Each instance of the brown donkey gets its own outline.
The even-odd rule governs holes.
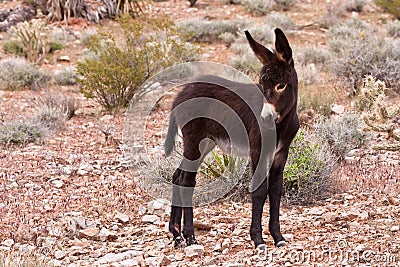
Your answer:
[[[249,32],[245,31],[250,46],[263,65],[260,74],[259,84],[254,85],[235,82],[214,76],[204,76],[195,82],[187,84],[178,94],[173,103],[168,131],[165,143],[165,151],[167,156],[172,152],[179,126],[181,129],[183,140],[184,159],[173,175],[173,194],[169,230],[173,234],[175,246],[196,244],[194,233],[192,199],[197,170],[205,156],[217,145],[225,152],[233,153],[243,147],[248,147],[244,156],[250,156],[253,178],[256,184],[251,191],[252,209],[252,220],[250,230],[251,238],[258,249],[265,249],[265,243],[262,237],[262,228],[261,223],[263,207],[268,195],[270,207],[269,230],[277,247],[287,244],[280,231],[279,216],[280,202],[283,184],[283,171],[287,160],[289,147],[299,128],[299,123],[296,109],[298,90],[298,81],[292,56],[292,50],[286,37],[278,27],[275,31],[276,38],[274,53],[253,39]],[[181,238],[181,226],[182,214],[184,223],[182,233],[184,239]],[[241,137],[244,132],[246,139]]]

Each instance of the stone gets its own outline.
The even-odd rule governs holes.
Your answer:
[[[144,215],[142,218],[142,222],[156,223],[161,219],[156,215]]]
[[[98,235],[99,235],[100,240],[104,242],[109,240],[113,240],[117,239],[117,234],[114,232],[107,229],[103,227],[100,231]]]
[[[56,252],[55,250],[54,257],[58,260],[59,260],[63,259],[66,255],[65,251],[61,250],[57,250]]]
[[[129,222],[129,216],[125,214],[118,212],[117,212],[114,217],[114,219],[121,223],[125,223]]]
[[[119,262],[118,266],[123,267],[139,266],[139,262],[138,259],[134,258],[132,259],[127,259],[120,262]]]
[[[62,188],[64,184],[63,181],[59,180],[53,180],[52,183],[54,186],[54,187],[58,188]]]
[[[200,245],[192,245],[184,248],[185,254],[188,257],[192,257],[196,256],[201,257],[204,255],[204,246]]]
[[[68,62],[70,61],[70,57],[66,55],[62,56],[61,55],[58,59],[59,61],[63,61]]]
[[[78,232],[78,236],[81,238],[93,239],[99,232],[99,229],[96,227],[92,228],[91,228],[80,230]]]
[[[124,260],[142,255],[142,252],[140,251],[133,250],[129,250],[121,253],[110,253],[106,254],[97,261],[96,264],[92,264],[94,265],[99,264],[104,264],[120,262]]]
[[[392,226],[390,230],[393,232],[396,232],[400,230],[399,227],[400,226],[393,226],[393,228]]]
[[[15,243],[16,242],[12,239],[5,239],[1,244],[7,247],[12,247]]]
[[[344,113],[345,109],[346,108],[342,105],[334,104],[331,106],[331,111],[334,113],[339,115]]]

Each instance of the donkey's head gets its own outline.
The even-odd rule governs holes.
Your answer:
[[[282,120],[297,104],[297,100],[298,82],[293,60],[292,55],[292,50],[286,37],[282,31],[278,27],[275,30],[276,39],[274,53],[253,39],[249,32],[245,31],[246,36],[251,47],[257,57],[263,65],[262,69],[261,69],[259,82],[264,95],[268,103],[272,105],[279,116],[278,122]]]

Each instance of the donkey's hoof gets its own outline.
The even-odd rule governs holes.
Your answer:
[[[286,246],[286,241],[284,240],[280,240],[282,241],[278,241],[276,244],[276,247],[282,247]]]
[[[185,243],[186,244],[185,240],[180,237],[176,237],[178,238],[175,238],[174,243],[174,248],[180,248],[185,247]]]
[[[258,250],[266,250],[267,248],[265,244],[260,244],[255,248]]]

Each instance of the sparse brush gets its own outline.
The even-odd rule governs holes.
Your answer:
[[[333,153],[342,159],[351,149],[359,148],[366,142],[365,136],[362,132],[362,128],[363,128],[361,119],[358,115],[354,114],[348,114],[346,113],[341,116],[331,117],[320,122],[315,126],[318,134],[324,140],[325,140],[330,147]]]
[[[46,128],[38,122],[34,120],[25,122],[16,121],[5,123],[0,124],[0,144],[9,145],[7,144],[23,145],[29,143],[38,143],[42,142],[47,133]]]
[[[318,81],[318,75],[319,73],[315,65],[316,64],[311,63],[311,64],[304,65],[300,65],[297,69],[298,79],[299,83],[301,83],[305,85],[311,85]]]
[[[51,78],[49,74],[45,72],[40,70],[39,68],[22,58],[7,58],[0,61],[0,89],[5,90],[18,90],[23,89],[26,87],[33,90],[38,90],[45,86]]]
[[[80,105],[78,101],[74,98],[73,97],[62,94],[57,94],[49,92],[47,93],[46,93],[44,97],[40,98],[39,101],[38,105],[42,107],[45,107],[49,109],[55,110],[60,113],[65,115],[64,116],[67,121],[68,120],[72,118],[75,114],[75,112],[79,109]]]
[[[389,86],[396,90],[400,90],[400,73],[397,68],[400,64],[400,40],[388,37],[377,31],[372,25],[357,19],[351,19],[330,29],[328,33],[328,44],[332,54],[337,58],[332,60],[330,65],[331,71],[340,77],[343,77],[352,84],[351,91],[357,91],[365,75],[371,75],[383,81]]]
[[[225,32],[218,35],[218,39],[220,39],[225,43],[228,45],[230,45],[234,42],[236,37],[235,34],[229,32]]]
[[[326,3],[326,10],[324,15],[320,18],[318,22],[319,26],[323,28],[328,29],[332,26],[335,25],[341,21],[342,21],[345,16],[345,8],[343,4],[343,2],[339,1],[339,2]]]
[[[177,24],[179,31],[184,33],[189,36],[191,36],[191,39],[198,42],[206,42],[210,43],[216,41],[220,35],[228,33],[232,34],[236,36],[239,29],[243,27],[244,22],[237,20],[208,20],[199,18],[195,18],[182,21]]]
[[[395,20],[387,24],[387,29],[389,36],[398,38],[399,36],[400,38],[400,20]]]
[[[324,67],[326,63],[328,63],[331,58],[330,52],[326,48],[320,47],[310,46],[306,46],[308,47],[298,47],[295,49],[296,53],[295,56],[296,62],[297,62],[302,65],[305,65],[314,64],[318,67],[322,68]]]
[[[36,252],[29,253],[25,253],[10,251],[8,252],[0,252],[0,267],[49,267],[53,266],[50,259],[41,254]]]
[[[80,40],[83,44],[87,45],[91,37],[96,35],[97,34],[97,30],[95,29],[87,29],[80,32]]]
[[[274,0],[244,0],[243,3],[247,8],[250,11],[256,16],[261,16],[269,13],[275,9],[277,4],[276,3]]]
[[[3,43],[2,47],[5,54],[11,54],[19,56],[23,56],[24,54],[24,50],[20,42],[16,40],[8,40]]]
[[[350,12],[362,12],[363,9],[366,4],[368,4],[369,0],[346,0],[345,4],[344,5],[346,10]]]
[[[330,188],[336,183],[332,175],[336,163],[336,159],[331,152],[329,147],[320,140],[314,136],[308,135],[304,132],[300,130],[293,141],[291,146],[289,149],[289,156],[284,171],[284,199],[291,204],[308,204],[323,199],[327,194]]]
[[[61,69],[62,70],[57,70],[54,75],[54,79],[56,80],[57,84],[65,86],[78,84],[77,83],[77,75],[76,70],[74,67],[70,66],[66,67]]]
[[[295,29],[296,27],[296,23],[289,17],[283,14],[282,14],[275,12],[271,12],[273,13],[267,15],[265,20],[266,24],[271,26],[271,28],[276,28],[276,27],[281,29],[285,32],[291,31]],[[264,30],[265,30],[264,26],[263,29]]]
[[[38,122],[38,123],[50,131],[54,131],[60,128],[64,123],[66,119],[66,114],[59,110],[60,109],[51,108],[46,106],[41,108],[40,108],[33,120],[39,121]]]

